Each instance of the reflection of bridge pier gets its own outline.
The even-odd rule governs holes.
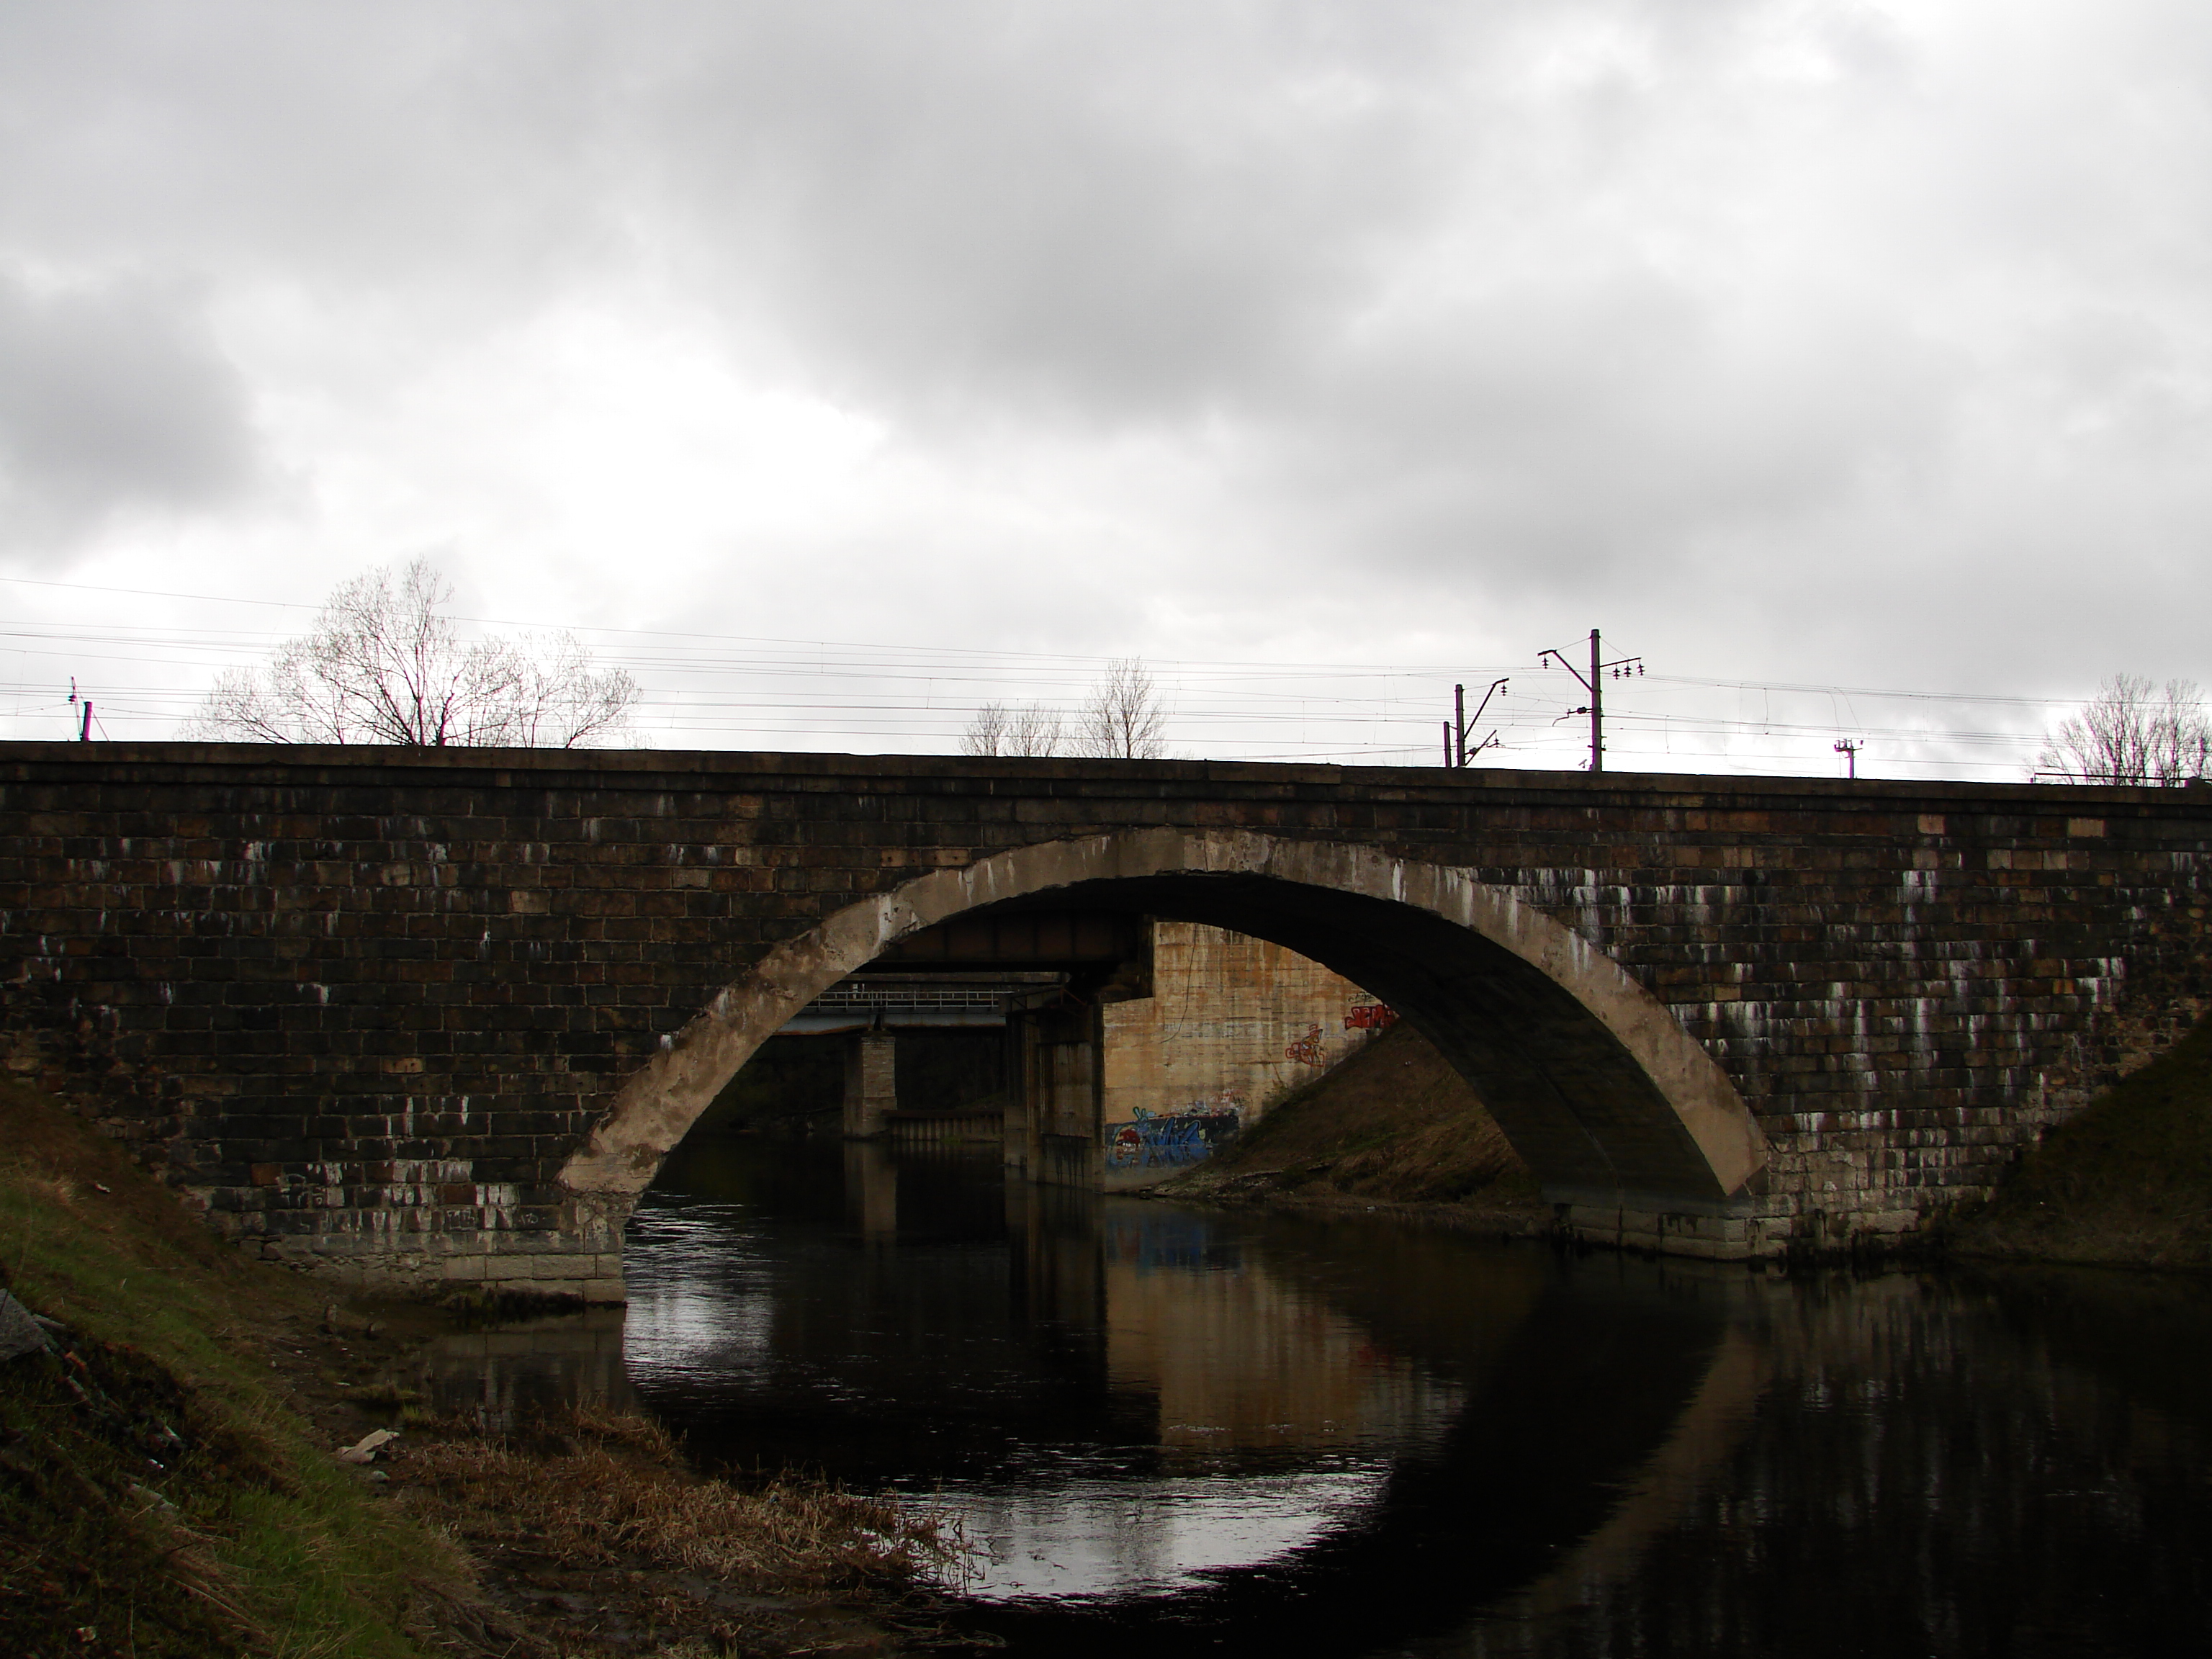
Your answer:
[[[1064,1340],[1079,1336],[1096,1343],[1101,1354],[1108,1317],[1098,1198],[1088,1192],[1008,1178],[1005,1187],[1010,1291],[1018,1316],[1031,1328],[1050,1328]]]
[[[844,1193],[848,1221],[870,1241],[891,1241],[897,1232],[897,1169],[890,1148],[880,1140],[849,1140],[844,1147]]]

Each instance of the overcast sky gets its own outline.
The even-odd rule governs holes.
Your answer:
[[[986,694],[1067,696],[1108,657],[1145,656],[1169,684],[1182,752],[1429,757],[1450,679],[1513,672],[1520,759],[1571,765],[1575,728],[1539,742],[1573,688],[1529,671],[1595,626],[1644,661],[1610,763],[1835,772],[1834,736],[1866,735],[1865,769],[2021,776],[2028,738],[1909,743],[1902,730],[2024,733],[2113,670],[2212,680],[2212,9],[2177,0],[1917,4],[1586,0],[1498,3],[0,3],[0,576],[13,634],[6,735],[61,735],[70,672],[106,697],[113,735],[163,736],[216,669],[301,627],[333,584],[374,564],[436,556],[471,617],[574,628],[639,676],[657,745],[940,749]],[[1984,693],[2018,702],[1953,703],[1737,689],[1735,683]],[[656,635],[836,642],[806,653]],[[112,590],[257,599],[208,605]]]

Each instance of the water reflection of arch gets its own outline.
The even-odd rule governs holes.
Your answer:
[[[1312,1287],[1370,1329],[1380,1345],[1407,1344],[1467,1390],[1449,1431],[1426,1452],[1401,1461],[1368,1503],[1282,1559],[1210,1571],[1203,1586],[1167,1597],[1128,1599],[1109,1626],[1018,1603],[989,1611],[984,1622],[1017,1646],[1048,1641],[1056,1653],[1219,1653],[1224,1638],[1249,1650],[1359,1654],[1463,1633],[1478,1613],[1530,1617],[1607,1577],[1633,1571],[1644,1542],[1666,1526],[1735,1443],[1769,1370],[1763,1348],[1733,1323],[1731,1286],[1717,1279],[1634,1265],[1624,1275],[1545,1274],[1532,1251],[1527,1265],[1547,1282],[1532,1296],[1524,1282],[1480,1307],[1453,1307],[1424,1298],[1430,1261],[1458,1248],[1446,1237],[1373,1231],[1353,1273],[1338,1258],[1311,1275]],[[1278,1267],[1298,1275],[1295,1256],[1267,1252]]]
[[[569,1192],[621,1201],[646,1188],[662,1160],[757,1046],[813,998],[908,935],[969,911],[1049,893],[1057,904],[1137,910],[1223,927],[1287,945],[1377,994],[1422,1029],[1480,1093],[1511,1141],[1547,1187],[1559,1194],[1616,1194],[1693,1207],[1723,1204],[1745,1195],[1766,1162],[1764,1139],[1731,1081],[1659,1000],[1596,946],[1510,892],[1463,870],[1391,857],[1370,848],[1237,833],[1157,830],[1027,846],[915,879],[886,895],[853,905],[775,951],[722,991],[629,1082],[561,1176]]]
[[[686,1376],[783,1376],[725,1407],[726,1431],[699,1425],[693,1443],[712,1459],[794,1458],[870,1485],[890,1472],[921,1490],[958,1491],[969,1528],[1008,1526],[1022,1553],[1072,1540],[1132,1597],[1109,1638],[1084,1621],[1003,1607],[983,1616],[1031,1644],[1077,1652],[1091,1639],[1218,1652],[1215,1638],[1279,1640],[1294,1650],[1363,1652],[1382,1641],[1462,1627],[1487,1607],[1528,1605],[1626,1569],[1729,1445],[1763,1376],[1763,1350],[1737,1335],[1741,1271],[1604,1260],[1565,1264],[1538,1245],[1473,1253],[1456,1237],[1352,1223],[1224,1216],[1166,1204],[1016,1185],[994,1273],[972,1207],[904,1205],[908,1249],[867,1237],[864,1212],[826,1191],[808,1200],[788,1314],[748,1301],[743,1354],[713,1346],[664,1352],[634,1374],[649,1403],[680,1405]],[[1297,1503],[1301,1482],[1332,1492],[1330,1505],[1257,1550],[1238,1504],[1269,1486]],[[1249,1530],[1227,1547],[1176,1559],[1127,1516],[1229,1516]],[[633,1320],[651,1323],[656,1268],[641,1262]],[[697,1257],[726,1287],[729,1250],[702,1238]],[[1396,1456],[1354,1456],[1356,1435],[1380,1429]],[[730,1324],[690,1304],[695,1339]],[[1034,1486],[1043,1465],[1082,1477],[1072,1486]],[[1198,1582],[1147,1604],[1141,1585]],[[1352,1436],[1329,1441],[1311,1431],[1332,1416]],[[850,1402],[832,1421],[818,1409],[824,1399]],[[966,1298],[961,1319],[946,1318],[947,1297]],[[832,1298],[848,1311],[832,1324],[821,1318]],[[1394,1410],[1418,1431],[1390,1433]]]

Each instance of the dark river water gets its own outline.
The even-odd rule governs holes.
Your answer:
[[[1261,1650],[1292,1655],[2166,1656],[2212,1652],[2212,1285],[2058,1268],[1808,1276],[1483,1243],[1352,1218],[1326,1223],[1006,1184],[993,1156],[726,1140],[679,1153],[631,1224],[628,1310],[452,1340],[432,1364],[441,1400],[502,1411],[567,1395],[634,1401],[682,1430],[704,1464],[808,1469],[951,1513],[974,1547],[965,1624],[1019,1653],[1158,1656]]]

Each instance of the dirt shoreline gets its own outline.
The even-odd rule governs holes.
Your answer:
[[[0,1331],[13,1330],[15,1351],[0,1358],[0,1651],[46,1658],[108,1654],[151,1659],[304,1652],[393,1659],[435,1653],[540,1659],[591,1655],[884,1655],[975,1647],[947,1626],[959,1545],[925,1511],[803,1479],[724,1480],[692,1469],[672,1437],[641,1415],[581,1407],[509,1425],[429,1416],[408,1388],[425,1346],[463,1328],[483,1328],[482,1310],[327,1293],[314,1279],[227,1248],[112,1144],[43,1096],[0,1085]],[[381,1429],[397,1434],[349,1462],[337,1455]]]

